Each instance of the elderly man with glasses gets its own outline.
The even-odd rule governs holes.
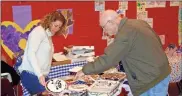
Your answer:
[[[91,62],[85,65],[82,70],[77,73],[76,78],[79,78],[85,75],[102,73],[103,71],[107,70],[112,67],[117,65],[121,60],[125,71],[126,72],[128,81],[132,92],[134,96],[166,96],[168,91],[168,86],[170,78],[169,76],[170,72],[170,68],[169,63],[167,57],[164,52],[162,46],[160,39],[158,36],[150,26],[150,25],[145,22],[146,21],[132,19],[122,18],[115,11],[111,10],[105,10],[100,16],[100,25],[103,29],[104,32],[111,36],[111,35],[115,35],[115,39],[113,43],[112,43],[105,49],[104,54],[99,57],[93,62]]]

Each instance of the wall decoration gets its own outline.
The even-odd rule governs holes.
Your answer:
[[[5,51],[6,51],[10,58],[13,58],[13,54],[20,52],[20,51],[25,49],[26,45],[26,41],[28,38],[29,33],[37,26],[40,21],[41,20],[36,20],[32,21],[23,29],[17,24],[15,22],[7,21],[3,21],[1,25],[1,44]]]
[[[13,21],[17,24],[22,28],[24,29],[28,23],[32,21],[32,17],[31,6],[29,5],[24,6],[26,5],[22,6],[12,6],[13,17]]]
[[[155,1],[155,7],[166,7],[166,1]]]
[[[146,7],[146,1],[144,0],[137,0],[137,12],[141,11],[145,11]]]
[[[179,6],[179,1],[174,0],[170,0],[170,6]]]
[[[104,11],[105,9],[105,1],[103,0],[95,0],[95,11]]]
[[[166,1],[159,1],[161,0],[157,1],[151,0],[153,1],[147,1],[146,4],[146,8],[150,8],[159,7],[166,7]]]
[[[74,22],[73,17],[73,13],[72,9],[58,9],[59,12],[60,10],[62,14],[63,14],[67,21],[67,24],[65,33],[63,33],[63,35],[66,39],[68,35],[69,34],[73,34],[73,24]]]
[[[138,12],[137,13],[137,19],[139,19],[143,20],[147,18],[148,18],[148,12],[146,11],[140,11]]]
[[[128,10],[128,1],[123,1],[125,0],[121,1],[121,0],[119,2],[119,8],[117,9],[124,10]]]

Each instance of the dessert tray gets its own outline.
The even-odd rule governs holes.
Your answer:
[[[99,75],[88,75],[81,78],[81,80],[85,82],[86,82],[86,84],[90,85],[94,83],[96,79],[97,81],[99,79]]]
[[[99,77],[101,77],[101,79],[112,80],[116,81],[120,81],[124,80],[125,77],[126,79],[126,74],[122,72],[117,72],[113,73],[105,73]]]
[[[116,92],[119,86],[120,82],[119,81],[105,80],[98,80],[94,82],[88,89],[88,96],[113,96]]]
[[[84,84],[72,84],[74,85],[70,85],[68,88],[68,90],[80,92],[82,91],[86,91],[88,89],[88,85]]]

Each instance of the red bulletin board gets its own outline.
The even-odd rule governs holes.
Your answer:
[[[32,11],[32,20],[40,19],[41,18],[46,14],[52,11],[59,9],[72,9],[73,11],[73,17],[74,21],[73,34],[68,36],[66,39],[62,36],[55,36],[53,37],[53,41],[55,49],[55,52],[60,52],[63,48],[63,46],[72,45],[94,45],[95,49],[96,55],[101,55],[104,51],[105,46],[106,48],[106,41],[102,39],[102,30],[100,26],[99,25],[99,12],[95,10],[94,5],[94,1],[53,1],[22,1],[3,1],[1,2],[2,6],[1,11],[1,21],[11,21],[13,20],[12,13],[12,6],[25,5],[31,5]],[[153,27],[155,31],[156,31],[158,35],[165,35],[165,42],[164,49],[169,43],[173,43],[178,44],[178,6],[172,7],[169,6],[170,1],[167,1],[166,6],[167,7],[161,8],[150,8],[146,9],[148,12],[148,18],[153,18]],[[129,1],[128,5],[128,9],[126,12],[126,17],[134,19],[136,18],[136,2],[134,1]],[[118,1],[106,1],[105,4],[105,9],[112,9],[116,10],[118,7]]]

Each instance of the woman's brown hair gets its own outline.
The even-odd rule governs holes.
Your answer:
[[[62,13],[58,11],[54,11],[50,13],[44,17],[41,21],[41,25],[45,30],[50,27],[51,22],[55,22],[57,20],[61,21],[63,24],[59,31],[55,33],[57,34],[56,35],[63,33],[64,33],[66,26],[67,22],[65,18],[62,14]]]

